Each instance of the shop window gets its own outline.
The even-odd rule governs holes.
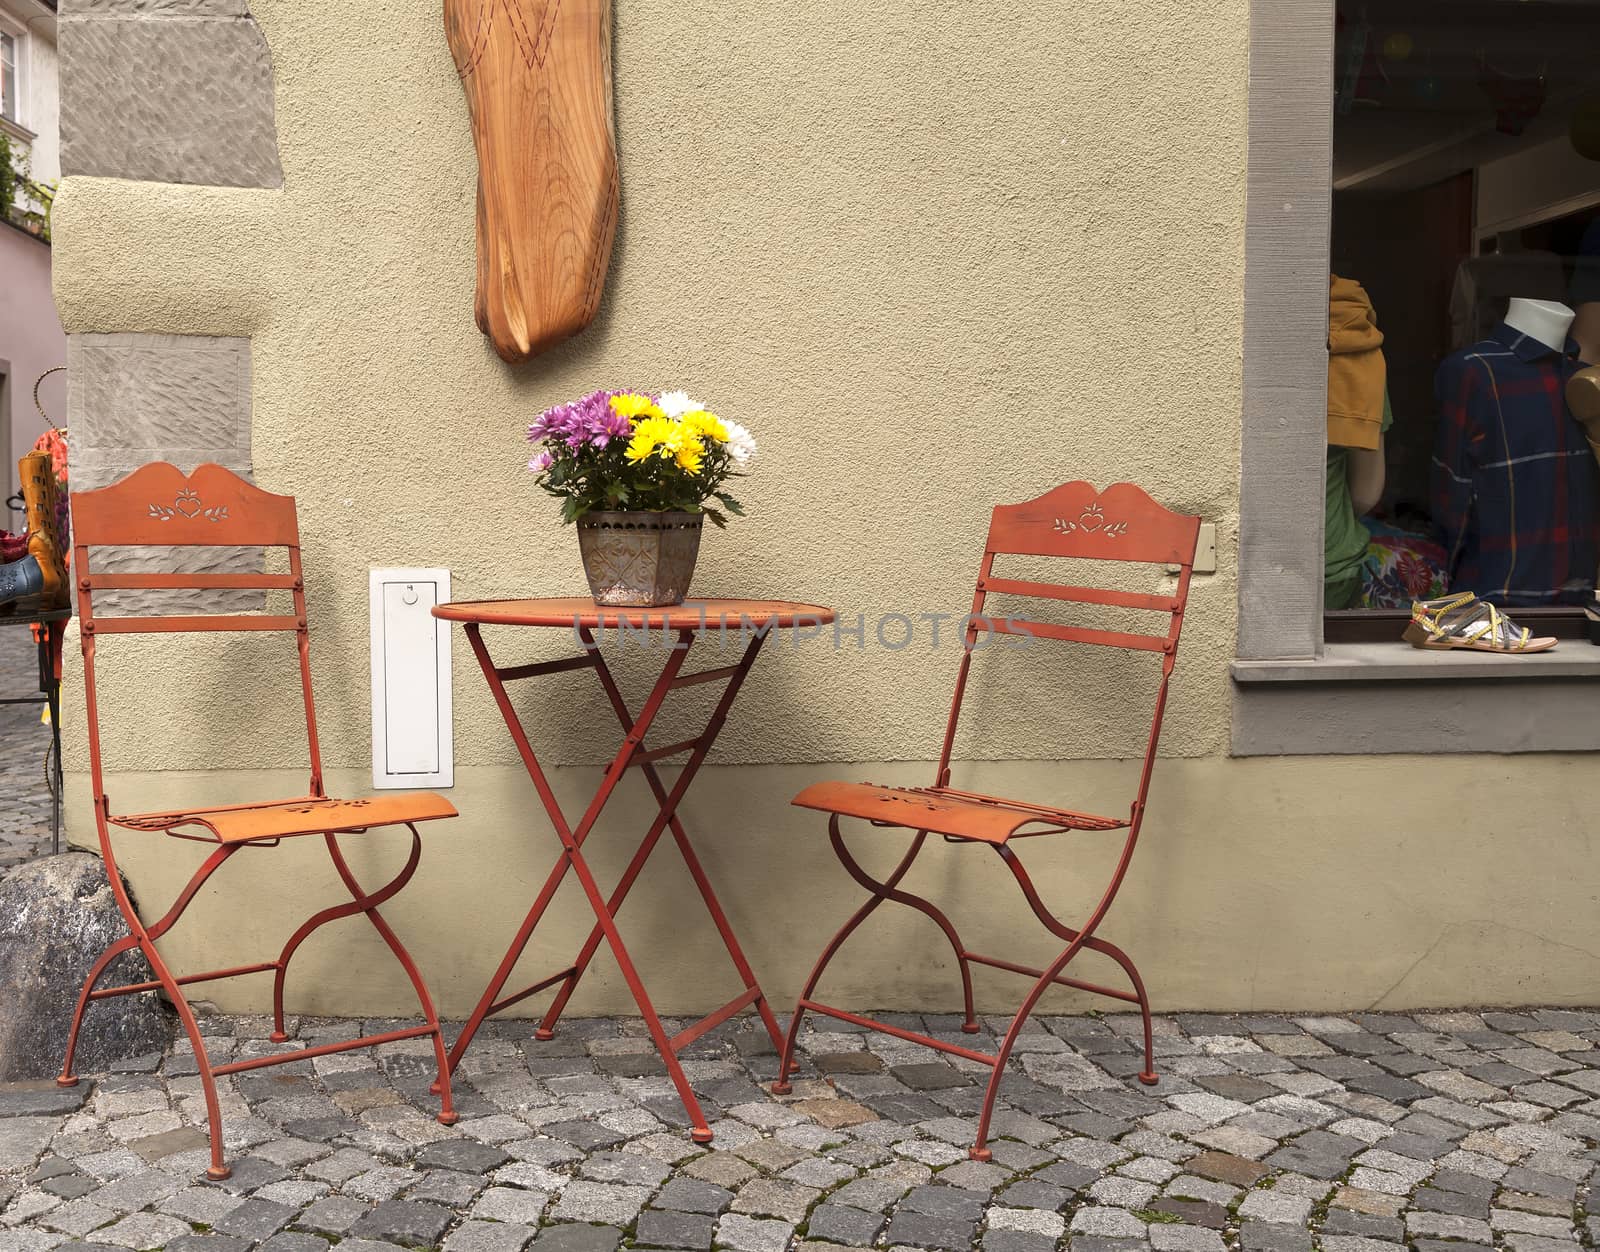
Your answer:
[[[1594,448],[1565,398],[1567,378],[1585,363],[1600,364],[1600,55],[1600,5],[1542,0],[1397,0],[1393,3],[1337,0],[1334,45],[1330,323],[1330,411],[1325,506],[1324,636],[1329,643],[1398,639],[1412,597],[1468,589],[1508,609],[1538,634],[1581,635],[1600,565],[1600,424]],[[1383,339],[1375,350],[1367,309]]]

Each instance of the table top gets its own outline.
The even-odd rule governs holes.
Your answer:
[[[778,628],[830,624],[835,618],[832,607],[783,601],[728,599],[687,599],[681,605],[652,608],[597,605],[590,597],[564,597],[444,603],[433,608],[432,614],[439,619],[483,624],[612,629],[624,626],[662,630],[737,629],[741,626]]]

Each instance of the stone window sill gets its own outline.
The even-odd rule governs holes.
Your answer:
[[[0,130],[15,139],[31,144],[37,139],[37,134],[26,127],[5,117],[0,117]]]
[[[1427,653],[1400,643],[1329,644],[1319,660],[1234,661],[1232,752],[1238,756],[1557,752],[1600,751],[1600,686],[1600,649],[1583,640],[1564,640],[1552,652],[1521,657],[1462,652]]]
[[[1399,681],[1462,681],[1504,679],[1600,679],[1600,648],[1585,641],[1568,639],[1547,653],[1519,656],[1478,653],[1461,650],[1428,653],[1401,642],[1327,644],[1321,658],[1296,660],[1235,660],[1231,670],[1233,678],[1240,684]]]

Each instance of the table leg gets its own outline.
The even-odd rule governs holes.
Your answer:
[[[476,624],[466,625],[468,637],[498,705],[564,849],[448,1058],[453,1071],[486,1017],[554,984],[561,986],[535,1037],[547,1039],[603,940],[610,947],[689,1117],[695,1142],[708,1143],[713,1136],[677,1055],[682,1049],[744,1008],[754,1004],[776,1045],[780,1038],[777,1023],[677,816],[677,808],[720,731],[763,640],[761,633],[753,636],[738,664],[680,677],[685,657],[695,638],[692,631],[680,632],[672,653],[638,715],[633,718],[589,631],[581,631],[586,655],[569,660],[502,669],[493,665]],[[660,838],[669,828],[746,989],[734,1000],[673,1037],[667,1036],[614,919]],[[576,827],[569,828],[505,689],[505,680],[580,667],[594,667],[624,730],[624,742],[608,767],[597,792]],[[609,899],[605,897],[580,850],[624,771],[639,764],[658,803],[657,814]],[[502,997],[505,984],[569,869],[576,875],[597,920],[573,965],[511,995]],[[644,740],[667,694],[676,687],[720,679],[729,680],[704,730],[693,739],[655,750],[645,749]],[[651,762],[684,751],[692,753],[670,791]]]
[[[504,669],[496,667],[483,641],[478,623],[468,623],[464,630],[508,729],[563,848],[544,885],[450,1053],[450,1065],[453,1073],[485,1018],[555,983],[572,972],[571,967],[503,999],[499,998],[512,971],[573,862],[574,854],[585,840],[670,689],[684,659],[685,647],[675,647],[642,712],[636,734],[628,736],[607,768],[600,787],[575,830],[570,828],[505,689],[506,679],[578,667],[568,662]],[[584,666],[594,666],[599,660],[598,650],[581,659]]]
[[[760,632],[753,635],[740,661],[730,668],[727,683],[702,734],[692,741],[694,749],[670,793],[651,761],[644,761],[640,768],[658,803],[658,815],[608,903],[614,916],[663,832],[668,827],[746,989],[776,1047],[781,1047],[782,1033],[678,816],[678,807],[714,743],[765,637]],[[536,1033],[536,1039],[552,1039],[555,1026],[599,946],[602,930],[595,926]],[[634,730],[634,722],[618,687],[602,657],[595,669],[626,735]],[[594,647],[592,634],[586,630],[581,632],[586,646]]]

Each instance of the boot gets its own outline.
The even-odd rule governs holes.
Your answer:
[[[63,554],[58,535],[58,491],[50,455],[44,452],[31,452],[19,461],[19,475],[27,522],[28,555],[0,568],[0,615],[16,617],[32,612],[66,608],[69,603],[69,591]]]

